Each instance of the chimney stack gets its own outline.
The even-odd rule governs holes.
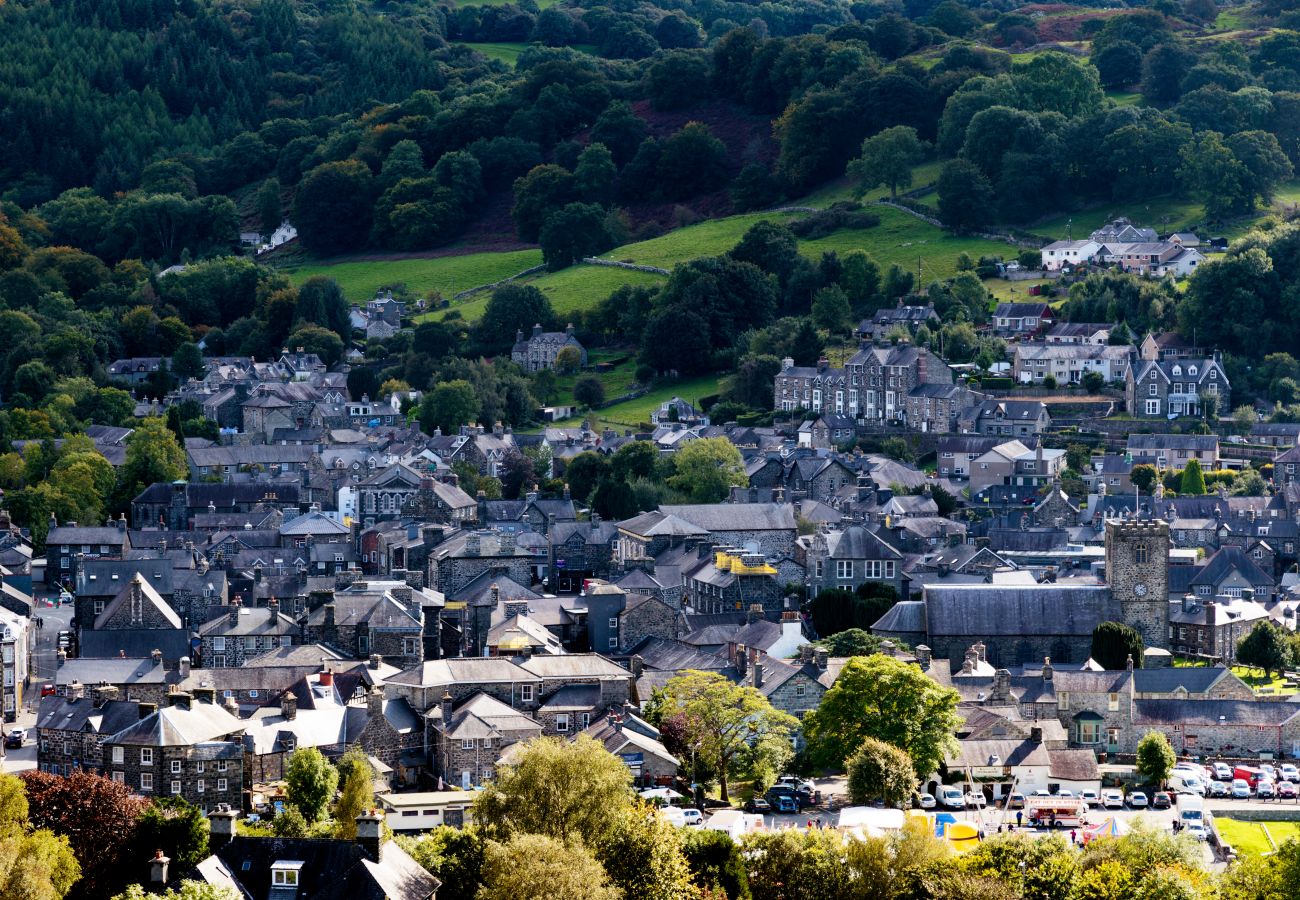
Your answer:
[[[1044,682],[1051,682],[1053,678],[1053,669],[1050,661],[1050,657],[1045,657],[1042,669],[1042,677]]]
[[[373,670],[381,668],[382,663],[382,658],[380,654],[371,654],[369,657],[369,668]]]
[[[168,873],[169,865],[171,860],[165,856],[162,850],[158,849],[153,857],[150,861],[150,873],[149,880],[151,885],[155,885],[161,888],[167,884],[168,880]]]
[[[189,656],[180,657],[178,664],[178,675],[181,680],[187,679],[190,675],[191,667],[191,660]]]
[[[444,694],[441,696],[440,705],[441,715],[444,729],[449,728],[452,716],[453,702],[452,696],[448,690],[444,690]]]
[[[296,719],[297,709],[297,696],[291,691],[286,690],[281,696],[281,711],[284,719],[291,721]]]
[[[137,704],[138,708],[138,716],[141,721],[154,714],[157,710],[157,704],[148,702],[141,702]]]
[[[227,803],[220,803],[209,815],[210,829],[209,850],[214,853],[233,839],[236,833],[235,825],[237,816],[236,812]]]
[[[384,839],[383,829],[384,819],[377,809],[361,813],[356,820],[356,841],[373,861],[377,863],[382,862],[382,855]]]
[[[823,670],[827,668],[828,656],[828,652],[825,648],[817,647],[814,652],[816,668]]]
[[[924,670],[928,669],[931,664],[932,656],[931,648],[923,644],[917,646],[914,650],[915,657],[921,669]]]
[[[763,618],[763,606],[759,603],[751,603],[748,608],[747,615],[747,624],[751,624]]]
[[[277,598],[271,597],[268,602],[269,621],[274,625],[277,622],[279,614],[279,602]]]

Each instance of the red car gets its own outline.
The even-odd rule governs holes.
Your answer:
[[[53,696],[57,693],[54,685],[49,683],[42,685],[39,696],[44,697]]]

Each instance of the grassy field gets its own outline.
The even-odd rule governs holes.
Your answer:
[[[791,202],[790,205],[803,206],[824,207],[838,201],[853,200],[854,183],[845,177],[828,183],[805,197]],[[912,190],[936,183],[943,163],[937,160],[916,166],[912,170]],[[862,200],[867,201],[878,200],[888,197],[890,192],[887,187],[877,186],[864,194]]]
[[[663,384],[657,387],[642,397],[599,410],[589,415],[580,415],[556,424],[565,427],[575,427],[585,418],[590,418],[593,428],[599,430],[607,427],[617,430],[640,427],[643,423],[648,423],[650,414],[664,402],[678,396],[693,403],[703,397],[718,393],[718,376],[710,375]]]
[[[1107,96],[1119,106],[1135,106],[1141,104],[1141,94],[1137,92],[1128,92],[1113,91],[1107,92]]]
[[[557,315],[564,316],[576,311],[590,308],[622,286],[629,284],[660,284],[666,279],[653,273],[585,265],[577,265],[557,272],[533,276],[522,282],[535,286],[549,297]],[[472,323],[482,316],[490,295],[487,291],[454,303],[449,309],[430,313],[426,318],[441,318],[451,311],[457,311],[463,319]]]
[[[602,255],[607,259],[668,268],[678,263],[704,256],[720,255],[733,248],[740,240],[748,228],[762,220],[788,221],[795,218],[795,214],[753,213],[709,220],[675,230],[655,238],[619,247]]]
[[[956,259],[963,251],[975,259],[982,255],[1013,256],[1017,249],[1005,243],[967,237],[957,237],[899,210],[885,207],[875,208],[881,219],[881,224],[872,229],[840,231],[821,239],[801,243],[801,251],[813,258],[830,249],[842,254],[855,249],[863,249],[884,269],[895,263],[915,273],[919,259],[921,263],[921,284],[928,284],[931,280],[952,277],[956,272]]]
[[[533,44],[522,42],[503,42],[493,43],[463,42],[463,46],[473,48],[488,58],[498,60],[508,65],[515,65],[520,55]],[[596,45],[584,44],[571,45],[571,49],[590,54],[594,54]],[[538,4],[542,9],[552,5],[558,0],[543,0]],[[497,5],[484,3],[483,5]]]
[[[323,275],[337,280],[348,300],[354,303],[362,303],[371,298],[381,286],[402,283],[413,293],[423,295],[436,289],[446,296],[480,285],[494,282],[541,263],[541,250],[523,250],[506,252],[485,252],[465,255],[378,261],[374,260],[331,263],[320,263],[284,268],[296,285],[315,275]]]
[[[1116,202],[1089,210],[1060,215],[1031,227],[1029,231],[1055,241],[1065,238],[1068,225],[1072,219],[1074,238],[1081,238],[1117,217],[1124,216],[1141,225],[1148,225],[1162,232],[1177,230],[1195,224],[1203,218],[1203,209],[1200,203],[1184,198],[1170,198],[1166,197],[1128,203]]]
[[[1273,852],[1263,829],[1265,825],[1273,839],[1279,846],[1290,838],[1300,838],[1300,822],[1276,821],[1243,821],[1216,816],[1214,822],[1222,839],[1240,854],[1258,855]]]

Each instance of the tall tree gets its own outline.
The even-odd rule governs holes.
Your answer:
[[[281,200],[281,186],[279,180],[273,176],[265,180],[259,189],[256,198],[257,211],[263,234],[270,237],[280,226],[283,220],[283,210]]]
[[[1138,773],[1144,776],[1148,782],[1162,788],[1177,760],[1177,756],[1167,736],[1160,731],[1150,730],[1138,742],[1136,754],[1136,766]]]
[[[1179,484],[1179,493],[1183,495],[1194,496],[1204,495],[1207,491],[1203,473],[1199,461],[1194,458],[1189,460],[1182,473]]]
[[[285,770],[286,796],[291,804],[298,809],[309,824],[320,821],[334,797],[338,781],[338,770],[314,747],[296,749],[289,757]]]
[[[924,158],[927,145],[919,139],[915,128],[900,125],[887,128],[864,141],[858,158],[849,163],[847,174],[857,182],[853,193],[859,197],[876,186],[883,184],[889,188],[891,197],[896,197],[899,189],[910,187],[913,181],[912,168]]]
[[[466,380],[459,379],[439,383],[423,396],[417,416],[424,431],[431,434],[435,428],[440,428],[443,434],[455,434],[462,425],[472,424],[477,420],[481,407],[479,398],[473,386]]]
[[[688,671],[668,681],[664,689],[664,712],[667,717],[681,715],[686,727],[687,739],[700,759],[709,769],[718,773],[722,800],[728,800],[729,776],[735,772],[741,755],[754,742],[767,735],[784,737],[798,725],[793,717],[774,709],[766,698],[756,688],[735,684],[715,672]]]
[[[1105,669],[1115,671],[1124,670],[1130,657],[1134,660],[1135,668],[1142,668],[1143,662],[1144,644],[1140,633],[1131,626],[1120,622],[1109,621],[1098,624],[1093,632],[1090,651],[1091,658]]]
[[[931,772],[936,771],[952,741],[952,733],[958,722],[956,709],[959,698],[955,691],[938,685],[914,665],[884,655],[851,658],[830,690],[825,694],[819,707],[804,716],[804,733],[810,755],[820,764],[839,769],[866,738],[871,737],[888,743],[908,753],[917,771]]]
[[[209,824],[203,810],[179,797],[160,797],[154,799],[137,820],[138,831],[136,841],[138,846],[162,850],[172,861],[178,871],[187,871],[208,856],[209,840]]]
[[[537,900],[620,900],[620,892],[612,886],[599,862],[580,844],[568,844],[543,834],[523,834],[514,837],[504,844],[494,843],[488,846],[483,872],[484,885],[477,895],[477,900],[518,900],[525,897]]]
[[[1263,621],[1256,624],[1249,633],[1239,640],[1237,646],[1237,661],[1241,664],[1263,669],[1268,675],[1275,671],[1280,675],[1283,670],[1291,661],[1287,636],[1283,629],[1268,621]]]
[[[848,789],[851,803],[864,805],[873,800],[881,800],[886,806],[898,807],[908,801],[916,787],[917,776],[909,756],[902,750],[892,745],[873,738],[866,738],[847,761]]]
[[[374,199],[374,179],[366,165],[357,159],[326,163],[313,169],[299,185],[294,202],[293,219],[303,245],[313,252],[324,254],[336,253],[361,246],[369,233]]]
[[[375,805],[374,784],[376,774],[365,752],[358,746],[354,746],[345,753],[339,764],[341,786],[338,798],[334,805],[335,837],[344,840],[354,840],[356,836],[356,818]]]
[[[625,764],[588,736],[581,735],[572,743],[552,738],[537,738],[520,747],[511,765],[500,766],[496,780],[489,782],[474,800],[474,820],[494,837],[528,833],[542,835],[567,843],[581,842],[595,847],[608,838],[632,806],[631,775]]]
[[[731,486],[744,486],[748,480],[744,470],[743,461],[737,448],[725,438],[705,438],[688,442],[674,456],[674,474],[667,480],[671,486],[690,496],[693,502],[704,503],[720,502],[726,497]]]

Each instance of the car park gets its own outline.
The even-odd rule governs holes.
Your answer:
[[[1288,781],[1283,781],[1278,783],[1276,787],[1277,795],[1278,799],[1296,799],[1300,792],[1295,783]]]
[[[1250,799],[1251,795],[1251,789],[1249,783],[1244,779],[1233,779],[1231,786],[1231,796],[1235,799]]]
[[[799,809],[794,797],[788,794],[779,796],[776,807],[777,812],[786,813],[797,813]]]
[[[5,748],[22,748],[26,737],[26,733],[25,729],[19,728],[13,728],[5,735],[4,744]]]
[[[1275,784],[1273,782],[1265,780],[1261,780],[1257,783],[1256,790],[1256,797],[1259,799],[1275,799],[1277,795]]]
[[[939,802],[944,808],[959,810],[965,808],[965,801],[962,791],[957,787],[947,786],[940,789],[939,796]]]
[[[1168,809],[1172,807],[1172,801],[1169,793],[1161,791],[1153,794],[1151,798],[1151,808],[1156,809]]]
[[[1080,792],[1080,798],[1091,807],[1096,807],[1100,806],[1101,802],[1100,798],[1097,792],[1090,790],[1084,790]]]
[[[805,791],[800,790],[787,783],[775,785],[766,792],[765,796],[768,801],[775,806],[779,804],[780,798],[785,797],[790,797],[797,810],[812,803],[812,795]]]
[[[1102,805],[1107,809],[1121,809],[1124,805],[1124,797],[1123,792],[1115,789],[1102,790]]]
[[[1026,800],[1024,794],[1019,792],[1013,792],[1008,796],[1007,808],[1012,810],[1024,808]]]
[[[1200,841],[1206,841],[1208,838],[1208,833],[1203,823],[1193,822],[1184,826],[1185,832],[1191,835]]]
[[[1149,804],[1147,796],[1143,791],[1133,791],[1128,794],[1127,799],[1128,805],[1133,809],[1140,809],[1147,808]]]
[[[1300,782],[1300,770],[1293,764],[1288,763],[1280,765],[1279,770],[1280,779],[1289,782]]]
[[[927,792],[923,792],[916,795],[914,799],[914,806],[924,809],[935,809],[937,801],[935,797],[931,794]]]
[[[792,775],[783,775],[776,781],[776,786],[781,787],[788,787],[797,792],[804,792],[811,796],[816,790],[815,785],[811,781]]]
[[[1277,781],[1277,771],[1273,765],[1266,763],[1261,763],[1258,768],[1262,774],[1268,776],[1269,780]]]

